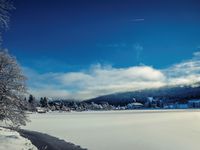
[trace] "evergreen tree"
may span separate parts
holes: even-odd
[[[34,99],[33,95],[30,94],[29,97],[28,101],[31,105],[33,103]]]
[[[40,100],[41,107],[48,107],[48,101],[46,97],[42,98],[42,96]]]
[[[43,106],[43,102],[44,100],[42,96],[40,99],[40,105]]]
[[[32,111],[36,111],[36,108],[37,104],[34,96],[30,94],[28,101],[29,103],[29,110]]]

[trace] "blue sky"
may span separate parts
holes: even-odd
[[[59,78],[55,75],[67,74],[68,78],[71,73],[82,73],[83,76],[87,75],[99,78],[95,74],[97,70],[106,71],[112,71],[127,70],[133,67],[139,67],[144,69],[147,67],[161,72],[178,64],[187,62],[190,60],[194,60],[195,54],[200,48],[200,2],[192,0],[172,1],[165,1],[121,0],[75,0],[71,1],[65,0],[16,0],[14,4],[16,8],[12,13],[10,29],[4,33],[4,47],[8,48],[11,53],[16,56],[18,60],[25,69],[29,78],[31,78],[28,82],[31,90],[34,91],[45,89],[47,94],[48,88],[43,88],[52,84],[52,90],[58,90],[64,93],[63,96],[76,94],[85,91],[81,88],[88,83],[81,83],[84,85],[73,86],[66,81],[67,85],[63,86],[56,86]],[[102,87],[97,87],[101,92],[90,91],[89,97],[95,96],[106,93],[135,89],[130,86],[130,88],[124,87],[120,84],[116,91],[115,89],[104,91]],[[50,74],[57,78],[51,82],[40,80],[43,76],[49,76]],[[83,79],[75,74],[72,78],[77,82]],[[112,78],[109,74],[108,78]],[[34,85],[31,81],[35,81]]]

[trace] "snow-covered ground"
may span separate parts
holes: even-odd
[[[37,148],[33,145],[32,144],[28,139],[26,139],[19,135],[19,133],[11,130],[9,129],[7,129],[0,127],[0,150],[37,150]]]
[[[154,110],[150,111],[142,110],[140,111],[119,111],[97,112],[83,112],[61,113],[33,114],[30,117],[32,122],[28,124],[25,128],[31,130],[43,132],[60,138],[72,143],[80,145],[84,148],[88,148],[90,150],[134,150],[132,149],[139,150],[200,150],[200,111],[194,110]]]

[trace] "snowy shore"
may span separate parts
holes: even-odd
[[[10,129],[6,127],[0,127],[0,150],[43,150],[85,150],[87,149],[82,149],[81,147],[57,138],[49,135],[38,132],[19,129],[16,131]]]
[[[100,150],[104,149],[117,150],[123,150],[121,149],[132,150],[134,149],[139,150],[178,150],[176,149],[185,150],[199,150],[200,144],[199,140],[200,138],[200,110],[134,110],[132,111],[107,111],[85,112],[79,112],[63,113],[55,112],[43,114],[31,114],[29,118],[33,121],[24,128],[26,129],[46,133],[54,136],[64,140],[70,142],[80,145],[81,147],[88,148],[88,150]]]
[[[31,142],[31,141],[26,138],[22,137],[18,132],[8,129],[1,127],[0,128],[0,150],[37,150],[37,149]]]

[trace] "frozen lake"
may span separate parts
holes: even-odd
[[[196,110],[161,110],[163,111],[155,110],[140,110],[138,111],[121,111],[87,112],[56,113],[38,114],[31,114],[29,118],[33,121],[24,128],[27,129],[37,131],[49,134],[53,136],[58,137],[72,143],[79,145],[84,148],[88,148],[90,150],[200,150],[200,111]]]

